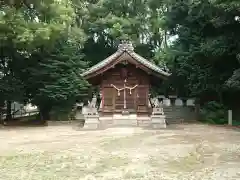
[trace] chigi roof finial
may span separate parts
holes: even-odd
[[[134,51],[134,48],[131,42],[127,40],[122,40],[120,44],[118,46],[118,50],[123,51]]]

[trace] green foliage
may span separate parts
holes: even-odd
[[[88,84],[82,79],[80,75],[83,69],[87,66],[81,59],[80,49],[83,43],[86,39],[83,30],[75,25],[75,10],[70,1],[66,0],[58,1],[53,0],[31,1],[18,1],[12,0],[10,1],[1,1],[0,14],[0,46],[1,50],[0,59],[0,68],[1,74],[0,83],[1,101],[29,101],[38,106],[43,114],[49,114],[52,107],[59,106],[63,106],[67,107],[72,106],[75,101],[84,97]]]
[[[74,0],[73,3],[77,8],[76,15],[77,13],[76,20],[77,24],[82,27],[89,38],[84,46],[84,52],[86,56],[86,59],[90,61],[91,65],[95,64],[113,53],[116,49],[118,44],[121,39],[130,39],[136,47],[136,52],[145,57],[152,59],[154,56],[154,50],[160,48],[163,39],[162,35],[163,33],[159,20],[163,13],[162,7],[162,3],[160,3],[156,0],[146,0],[142,1],[128,0],[124,1],[120,0],[115,1],[103,0],[89,1],[88,3],[84,3],[84,1],[78,1]]]
[[[133,41],[136,52],[166,69],[170,69],[172,76],[169,81],[162,85],[172,90],[176,90],[179,96],[194,96],[200,99],[202,103],[214,100],[224,103],[224,94],[228,94],[227,100],[231,91],[237,93],[240,89],[240,66],[239,62],[240,44],[240,9],[240,3],[236,0],[197,0],[193,1],[187,0],[170,0],[164,1],[160,0],[144,0],[140,1],[132,0],[93,0],[89,1],[81,0],[43,0],[39,1],[21,0],[2,0],[0,4],[0,46],[1,50],[0,57],[0,102],[11,101],[31,102],[39,106],[42,114],[48,114],[53,108],[55,112],[71,109],[76,100],[84,100],[88,95],[89,85],[80,75],[84,69],[97,63],[116,51],[117,45],[121,39],[129,39]],[[168,42],[171,36],[177,37],[172,43]],[[210,113],[206,119],[215,119],[214,115]]]
[[[44,59],[35,67],[30,67],[31,78],[38,79],[37,83],[44,85],[41,87],[39,87],[38,92],[35,97],[41,99],[45,99],[51,100],[57,103],[62,103],[60,102],[68,100],[70,101],[76,97],[85,96],[87,92],[81,92],[82,87],[84,91],[88,90],[87,86],[87,82],[84,81],[80,75],[83,70],[86,66],[84,62],[81,61],[81,55],[77,51],[79,50],[73,47],[67,42],[60,42],[60,44],[56,44],[54,51],[48,52],[44,51],[39,52]],[[36,54],[33,54],[34,59]],[[39,55],[37,52],[37,56]]]
[[[232,89],[235,90],[239,91],[240,89],[240,69],[238,69],[234,71],[232,76],[230,77],[226,83],[227,86]]]
[[[205,122],[213,124],[226,124],[228,123],[227,118],[227,108],[223,105],[214,101],[209,101],[211,102],[206,103],[200,111],[201,119],[204,123]]]
[[[60,108],[56,109],[52,109],[50,113],[50,119],[54,121],[66,121],[70,120],[71,109],[67,108],[59,109]]]
[[[233,120],[233,126],[240,126],[240,120]]]
[[[237,57],[240,50],[240,37],[239,33],[240,27],[240,23],[236,18],[239,14],[239,2],[235,1],[221,1],[199,0],[193,1],[185,0],[181,1],[171,0],[168,3],[168,10],[165,14],[165,26],[170,34],[179,36],[170,47],[165,56],[168,62],[175,62],[170,67],[174,74],[173,83],[177,89],[182,89],[183,86],[189,92],[185,92],[185,94],[196,96],[207,101],[213,99],[222,101],[222,95],[226,89],[226,85],[238,86],[238,70],[240,66]]]
[[[31,2],[27,3],[21,0],[18,3],[12,4],[6,1],[2,3],[1,10],[0,18],[1,36],[1,47],[8,46],[11,48],[15,48],[19,50],[25,51],[30,49],[35,50],[33,49],[41,45],[50,45],[58,36],[72,21],[74,16],[74,11],[70,4],[65,0],[57,2],[53,0],[46,0]]]
[[[26,73],[30,76],[24,80],[28,86],[29,97],[32,101],[32,103],[38,105],[40,108],[43,107],[50,111],[53,107],[62,109],[63,107],[67,108],[72,107],[74,103],[78,100],[82,100],[85,98],[87,98],[89,87],[88,83],[81,77],[81,74],[86,67],[86,63],[81,60],[81,55],[79,52],[79,48],[74,45],[76,44],[63,37],[58,41],[56,43],[54,49],[50,51],[46,50],[42,50],[38,52],[32,54],[28,60],[29,64],[28,62],[26,69]]]

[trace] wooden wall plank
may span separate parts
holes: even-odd
[[[148,99],[149,83],[150,83],[148,74],[142,70],[131,64],[127,64],[126,66],[119,64],[113,68],[103,74],[102,79],[103,77],[101,86],[104,92],[103,91],[104,97],[104,106],[103,111],[109,112],[111,108],[113,110],[111,111],[119,110],[123,109],[124,103],[124,94],[123,89],[121,92],[120,90],[120,95],[118,95],[118,91],[110,85],[112,84],[118,88],[122,88],[124,85],[124,80],[121,74],[121,70],[124,66],[126,68],[128,73],[126,85],[129,87],[134,87],[135,85],[139,85],[134,89],[133,89],[131,95],[129,90],[127,88],[126,91],[126,103],[127,109],[129,109],[142,112],[147,112],[148,104]]]

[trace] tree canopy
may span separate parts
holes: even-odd
[[[184,93],[204,98],[205,96],[217,100],[222,101],[223,93],[233,88],[237,90],[239,81],[237,77],[239,65],[239,40],[240,36],[238,32],[240,27],[239,19],[239,11],[240,3],[237,1],[214,1],[208,0],[186,1],[178,1],[170,0],[168,6],[168,10],[165,14],[165,23],[166,27],[171,34],[179,36],[178,37],[171,47],[166,50],[166,61],[174,62],[176,79],[180,79],[178,87],[184,87],[189,91]]]

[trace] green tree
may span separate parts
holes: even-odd
[[[3,101],[17,101],[21,100],[30,101],[39,106],[42,112],[43,107],[56,103],[50,102],[59,98],[60,101],[66,97],[72,99],[68,102],[72,102],[74,98],[72,94],[77,93],[82,90],[70,92],[66,90],[64,80],[75,81],[73,87],[69,87],[69,89],[79,88],[81,83],[86,84],[83,81],[74,79],[79,77],[79,76],[72,74],[72,79],[66,78],[64,73],[57,77],[60,79],[58,83],[53,77],[48,79],[44,82],[47,73],[50,74],[56,68],[65,68],[69,74],[71,68],[73,74],[79,67],[79,62],[70,62],[76,60],[76,49],[82,48],[80,47],[85,38],[85,36],[80,29],[75,26],[75,14],[71,1],[65,0],[60,1],[50,0],[33,1],[19,0],[11,0],[9,1],[1,1],[0,14],[0,44],[1,52],[0,57],[1,63],[0,67],[1,73],[0,85],[1,99]],[[61,92],[65,92],[65,97],[60,98],[61,95],[54,96],[53,92],[54,90],[53,86],[58,84],[59,89],[63,88]],[[64,58],[68,65],[61,65],[61,60],[63,61]],[[42,99],[46,106],[40,103]],[[59,64],[54,61],[55,56]],[[61,53],[57,48],[62,49]],[[73,52],[73,57],[69,54]],[[71,56],[71,60],[66,58]],[[41,73],[37,68],[41,68]],[[36,93],[36,87],[39,91]],[[41,84],[41,82],[45,83],[47,84]]]
[[[77,10],[76,11],[76,22],[83,27],[84,31],[92,39],[96,42],[105,42],[105,45],[110,45],[108,46],[114,47],[118,44],[120,39],[129,39],[133,41],[137,45],[145,44],[149,44],[157,46],[161,46],[162,39],[160,25],[158,21],[160,17],[163,12],[162,7],[159,6],[163,3],[156,3],[159,1],[153,0],[147,0],[139,1],[129,0],[121,1],[97,0],[85,2],[86,1],[79,1],[75,0],[77,1],[73,1]]]
[[[181,93],[196,96],[204,101],[215,100],[223,102],[227,90],[225,84],[232,75],[234,71],[240,67],[237,58],[237,54],[239,53],[240,37],[239,33],[240,25],[236,18],[239,14],[239,1],[221,1],[199,0],[193,1],[185,0],[181,1],[171,0],[168,3],[168,10],[165,14],[165,25],[173,36],[177,34],[178,38],[168,50],[165,56],[172,63],[171,67],[174,72],[175,76],[173,79],[173,83],[178,90],[186,89],[187,91]]]
[[[49,114],[53,107],[58,109],[71,108],[75,104],[77,100],[82,100],[87,97],[89,88],[88,84],[81,76],[81,74],[86,67],[86,63],[82,61],[82,56],[78,47],[74,43],[70,42],[65,38],[60,39],[55,43],[55,47],[53,50],[49,51],[46,49],[40,51],[32,54],[30,59],[28,59],[26,70],[26,76],[28,73],[28,77],[25,82],[32,85],[27,87],[29,94],[29,99],[31,99],[32,103],[37,105],[39,108],[43,119],[50,119]]]

